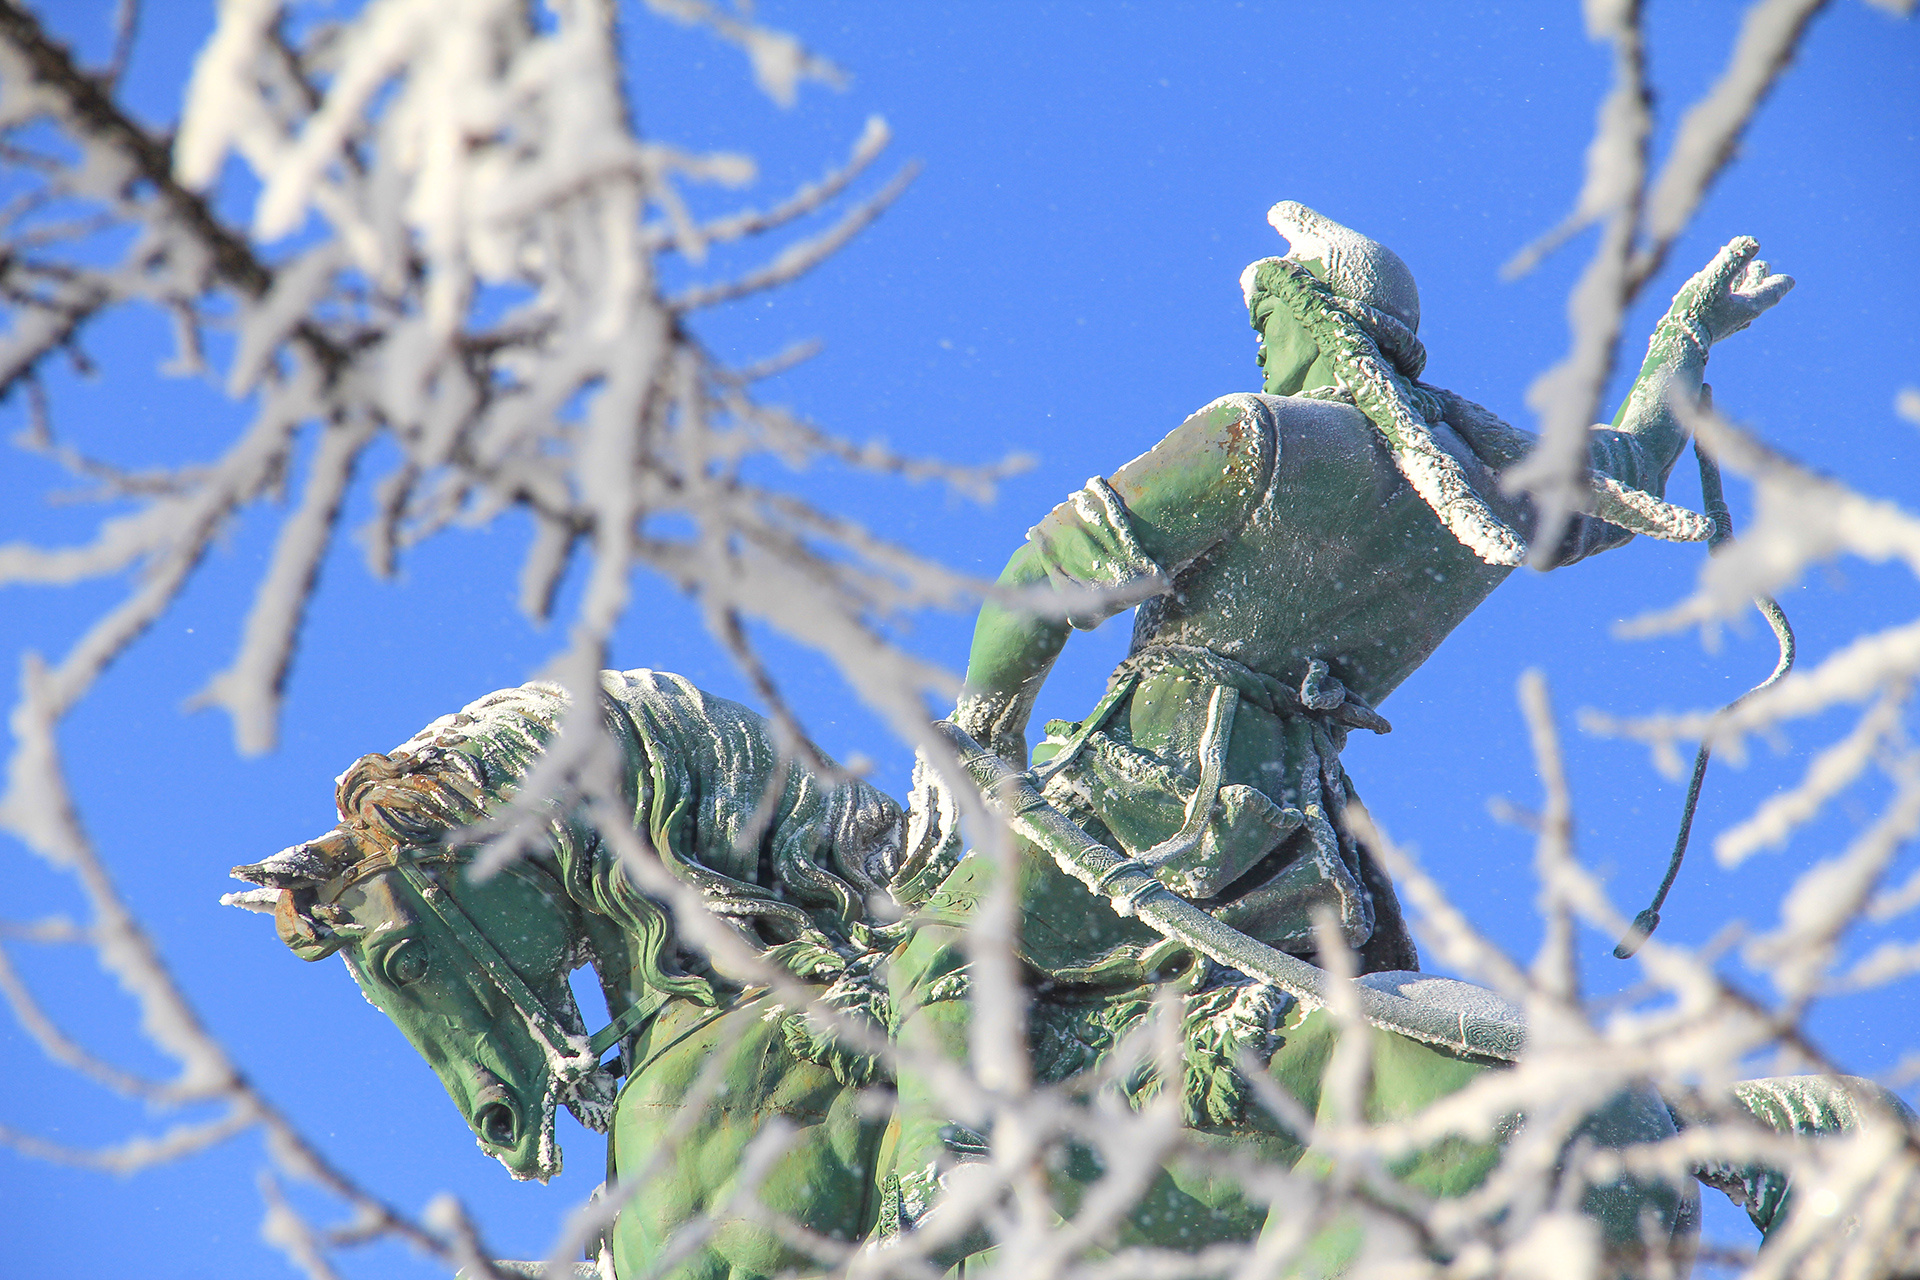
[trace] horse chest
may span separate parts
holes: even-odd
[[[717,1224],[701,1249],[684,1266],[687,1275],[770,1276],[815,1265],[745,1213],[747,1197],[819,1234],[851,1243],[864,1237],[874,1215],[874,1163],[887,1118],[824,1067],[797,1057],[788,1045],[780,1018],[768,1016],[770,1001],[762,995],[713,1018],[712,1011],[681,1002],[669,1006],[641,1040],[641,1066],[621,1091],[610,1135],[612,1170],[622,1180],[638,1177],[659,1165],[645,1192],[624,1208],[615,1224],[615,1265],[620,1276],[649,1274],[679,1229],[703,1217]],[[741,1184],[756,1167],[765,1171],[755,1188]]]

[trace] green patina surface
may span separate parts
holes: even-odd
[[[1496,480],[1530,440],[1472,403],[1424,382],[1413,277],[1386,250],[1295,205],[1271,215],[1297,253],[1251,266],[1243,285],[1261,343],[1265,394],[1227,396],[1045,517],[1009,562],[1002,584],[1056,594],[1057,609],[983,608],[955,724],[1032,777],[1056,812],[1234,935],[1311,960],[1314,912],[1328,912],[1367,972],[1418,968],[1391,886],[1345,820],[1356,793],[1339,760],[1349,732],[1388,730],[1376,708],[1525,557],[1537,517]],[[507,804],[571,710],[563,690],[535,684],[490,696],[342,777],[338,829],[236,873],[260,886],[239,903],[274,912],[282,940],[308,960],[343,953],[358,983],[436,1070],[482,1148],[520,1177],[548,1177],[560,1166],[551,1119],[560,1104],[610,1135],[609,1175],[646,1188],[620,1211],[605,1242],[619,1276],[768,1277],[815,1265],[758,1214],[768,1209],[831,1241],[886,1243],[936,1214],[941,1175],[985,1143],[935,1077],[884,1066],[678,944],[667,909],[637,889],[590,813],[559,800],[543,809],[543,846],[502,875],[474,880],[457,832]],[[951,798],[923,771],[910,813],[860,781],[830,782],[783,758],[764,719],[662,672],[604,673],[600,724],[618,750],[634,830],[750,942],[872,1030],[917,1053],[964,1058],[973,1014],[965,931],[990,885],[984,860],[963,857]],[[1323,1173],[1283,1124],[1256,1103],[1242,1066],[1253,1061],[1309,1116],[1329,1108],[1322,1086],[1335,1039],[1330,1018],[1157,932],[1069,874],[1073,855],[1022,843],[1016,857],[1034,1078],[1073,1087],[1103,1071],[1170,985],[1184,1002],[1185,1044],[1176,1082],[1143,1065],[1108,1075],[1135,1106],[1175,1088],[1195,1141]],[[1697,394],[1708,349],[1785,293],[1737,240],[1677,296],[1620,417],[1592,433],[1593,515],[1576,515],[1546,562],[1568,564],[1646,532],[1693,539],[1704,523],[1659,501],[1683,437],[1668,396]],[[1140,1243],[1181,1248],[1256,1235],[1286,1216],[1226,1178],[1169,1164],[1102,1249]],[[1132,647],[1099,706],[1080,722],[1054,722],[1030,757],[1026,726],[1034,698],[1069,634],[1138,604]],[[1376,1028],[1364,1109],[1375,1120],[1411,1116],[1500,1065],[1464,1050]],[[1671,1236],[1688,1229],[1688,1190],[1623,1182],[1587,1200],[1627,1267],[1649,1221]],[[1404,1158],[1394,1173],[1426,1193],[1457,1196],[1481,1183],[1501,1144],[1448,1140]],[[1655,1140],[1674,1132],[1660,1099],[1628,1094],[1596,1113],[1581,1136],[1608,1146]],[[566,982],[581,963],[597,969],[621,1050],[603,1067]],[[1844,1107],[1782,1109],[1784,1093],[1759,1091],[1749,1110],[1777,1127],[1845,1128]],[[1106,1173],[1092,1149],[1074,1149],[1051,1175],[1064,1214]],[[1356,1230],[1336,1226],[1315,1243],[1316,1266],[1335,1274],[1358,1245]],[[1765,1203],[1768,1226],[1785,1191],[1749,1167],[1714,1174]],[[908,915],[883,925],[869,907],[890,891]],[[944,1250],[953,1265],[990,1244],[976,1234]]]
[[[618,1274],[643,1275],[668,1247],[676,1231],[698,1216],[735,1203],[741,1179],[750,1171],[749,1148],[776,1121],[789,1126],[785,1151],[751,1193],[756,1202],[829,1239],[851,1243],[865,1237],[878,1212],[875,1167],[886,1126],[886,1093],[851,1087],[830,1067],[796,1054],[785,1025],[763,993],[733,1002],[718,1018],[690,1003],[672,1006],[639,1037],[635,1053],[639,1066],[622,1092],[611,1136],[610,1173],[629,1180],[647,1172],[662,1150],[672,1151],[665,1169],[621,1215],[613,1245]],[[685,1275],[775,1275],[813,1269],[817,1264],[764,1226],[737,1214],[725,1216]]]

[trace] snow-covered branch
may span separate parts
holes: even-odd
[[[1366,1020],[1344,934],[1322,920],[1313,954],[1331,978],[1324,1077],[1305,1101],[1262,1072],[1299,1005],[1203,960],[1107,1026],[1098,1065],[1062,1081],[1035,1078],[1033,985],[1018,956],[1017,847],[925,721],[928,696],[953,697],[955,678],[897,642],[914,613],[978,602],[1035,603],[916,555],[815,502],[796,476],[817,462],[984,498],[1009,467],[959,467],[847,438],[755,398],[755,384],[806,351],[732,368],[699,338],[696,313],[794,282],[883,216],[915,174],[872,175],[890,135],[875,118],[820,178],[765,203],[697,213],[756,173],[751,157],[685,152],[635,128],[610,0],[377,0],[358,9],[225,0],[174,136],[140,123],[115,95],[138,10],[124,3],[107,69],[83,68],[28,8],[0,0],[0,162],[14,183],[0,212],[0,391],[29,401],[25,445],[87,483],[102,514],[66,545],[0,545],[0,586],[109,584],[123,591],[59,657],[24,657],[0,822],[76,887],[87,917],[0,924],[0,994],[41,1052],[101,1088],[188,1115],[149,1135],[87,1149],[0,1124],[0,1142],[46,1159],[123,1172],[177,1159],[243,1132],[262,1133],[277,1173],[263,1174],[264,1234],[312,1277],[334,1277],[343,1248],[387,1236],[484,1275],[492,1255],[464,1206],[443,1197],[416,1219],[348,1176],[258,1088],[197,1010],[88,831],[60,731],[106,670],[179,602],[220,537],[285,495],[286,509],[225,669],[206,672],[201,702],[225,709],[243,752],[272,749],[318,580],[356,493],[372,496],[366,559],[383,576],[442,531],[524,513],[533,528],[517,581],[521,608],[538,619],[573,601],[552,675],[593,705],[612,632],[661,581],[686,595],[757,694],[789,765],[846,780],[813,746],[762,638],[771,633],[821,652],[947,784],[976,856],[1003,870],[970,926],[971,1063],[907,1049],[765,956],[635,830],[609,743],[588,714],[567,722],[491,829],[483,870],[516,858],[548,798],[576,799],[639,889],[673,915],[678,943],[877,1061],[926,1073],[980,1132],[978,1156],[949,1171],[919,1228],[871,1249],[770,1214],[755,1192],[795,1135],[780,1121],[755,1137],[730,1208],[835,1275],[933,1277],[956,1241],[991,1237],[1006,1275],[1085,1278],[1290,1275],[1339,1232],[1364,1239],[1357,1275],[1592,1276],[1626,1256],[1649,1275],[1685,1270],[1670,1241],[1605,1245],[1582,1208],[1633,1180],[1758,1196],[1758,1165],[1791,1173],[1805,1209],[1757,1255],[1722,1251],[1753,1276],[1878,1275],[1911,1262],[1920,1225],[1920,1145],[1890,1096],[1862,1087],[1843,1141],[1758,1124],[1743,1082],[1764,1054],[1797,1069],[1838,1072],[1809,1027],[1832,995],[1880,988],[1920,970],[1920,950],[1869,931],[1920,914],[1920,875],[1906,855],[1920,826],[1920,769],[1905,721],[1920,663],[1920,618],[1864,634],[1734,709],[1586,720],[1666,753],[1696,737],[1722,746],[1842,707],[1864,708],[1786,790],[1720,835],[1727,863],[1805,836],[1831,808],[1866,796],[1869,820],[1794,879],[1773,927],[1737,953],[1773,986],[1765,999],[1735,985],[1716,953],[1648,939],[1633,993],[1591,1001],[1576,963],[1578,932],[1628,927],[1574,843],[1576,793],[1545,678],[1529,674],[1519,693],[1545,795],[1532,827],[1545,940],[1529,964],[1496,946],[1355,802],[1345,820],[1397,881],[1433,956],[1525,1008],[1531,1040],[1522,1059],[1415,1108],[1370,1102],[1388,1044]],[[1506,474],[1538,500],[1540,549],[1587,503],[1588,431],[1617,358],[1628,308],[1655,277],[1802,39],[1819,0],[1760,0],[1656,174],[1647,28],[1635,0],[1593,0],[1587,22],[1615,61],[1573,213],[1515,264],[1520,271],[1588,225],[1600,241],[1569,302],[1570,350],[1532,389],[1543,442]],[[1920,517],[1816,473],[1702,408],[1672,408],[1725,467],[1754,481],[1757,517],[1703,572],[1698,592],[1641,629],[1710,624],[1844,555],[1920,574]],[[224,446],[167,467],[121,466],[70,438],[46,389],[60,360],[86,367],[90,328],[121,312],[154,314],[172,326],[178,373],[211,377],[247,416]],[[50,944],[99,958],[174,1073],[151,1079],[91,1050],[32,989],[18,949]],[[744,4],[646,0],[647,10],[728,43],[778,105],[843,73]],[[1123,1224],[1166,1185],[1239,1188],[1229,1208],[1256,1226],[1179,1251],[1126,1243]],[[718,1053],[650,1163],[566,1223],[553,1260],[574,1254],[670,1170],[676,1147],[723,1084]],[[1399,1177],[1409,1159],[1442,1148],[1485,1161],[1485,1178],[1456,1196]],[[1624,1148],[1595,1138],[1595,1115],[1622,1105],[1665,1116],[1661,1139]],[[318,1227],[281,1180],[319,1188],[351,1216]],[[1067,1198],[1055,1176],[1074,1162],[1103,1171]],[[695,1216],[671,1247],[690,1251],[720,1228]],[[224,216],[238,187],[257,190],[244,227]],[[726,274],[715,263],[750,245],[761,266]],[[1905,390],[1895,411],[1920,423],[1920,392]]]
[[[105,868],[71,799],[55,735],[104,670],[179,600],[214,541],[246,513],[290,487],[294,497],[227,670],[211,676],[202,700],[227,709],[243,751],[272,748],[308,605],[355,483],[377,490],[369,558],[384,573],[435,531],[524,508],[535,520],[521,597],[539,615],[576,556],[590,564],[562,669],[590,688],[635,573],[651,568],[710,604],[717,625],[751,665],[745,621],[863,651],[864,688],[901,723],[949,678],[899,655],[883,637],[891,619],[931,601],[952,604],[980,588],[746,473],[764,456],[799,469],[816,457],[986,493],[996,473],[910,459],[836,436],[752,399],[757,369],[728,370],[680,320],[680,311],[782,284],[819,263],[879,216],[912,176],[905,170],[821,232],[774,253],[766,270],[665,297],[654,258],[769,235],[833,206],[876,161],[889,135],[871,120],[843,164],[774,206],[692,223],[680,185],[737,185],[753,171],[741,157],[692,155],[638,136],[625,100],[612,10],[588,0],[536,14],[515,0],[448,10],[425,0],[386,0],[342,20],[295,5],[228,3],[197,66],[176,138],[141,124],[115,97],[116,70],[89,71],[22,5],[0,2],[0,142],[26,189],[0,212],[1,392],[25,387],[37,410],[27,445],[71,468],[106,506],[91,535],[67,546],[0,546],[0,583],[126,582],[126,592],[57,663],[26,660],[3,810],[6,826],[80,884],[92,916],[81,932],[136,1001],[149,1036],[181,1065],[178,1079],[151,1083],[83,1050],[6,964],[0,988],[47,1053],[105,1086],[162,1103],[220,1100],[226,1116],[99,1152],[72,1151],[8,1129],[9,1143],[50,1157],[128,1169],[262,1126],[286,1175],[322,1186],[357,1210],[354,1238],[393,1232],[443,1257],[480,1256],[463,1216],[449,1209],[418,1225],[336,1174],[254,1089],[201,1021]],[[157,470],[123,470],[61,440],[38,379],[49,360],[84,361],[88,326],[120,309],[144,307],[170,318],[182,373],[212,365],[203,335],[225,329],[235,338],[216,376],[252,419],[220,452]],[[838,81],[838,72],[786,34],[701,4],[655,6],[744,49],[766,91],[789,102],[801,80]],[[327,1274],[327,1234],[310,1228],[271,1183],[267,1234],[311,1273]],[[259,181],[250,227],[231,226],[215,208],[231,160]],[[399,461],[383,476],[367,474],[375,448]]]

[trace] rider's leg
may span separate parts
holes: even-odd
[[[1378,1124],[1410,1118],[1498,1066],[1488,1060],[1464,1055],[1390,1031],[1369,1027],[1370,1047],[1369,1077],[1362,1107],[1365,1121]],[[1338,1039],[1337,1024],[1325,1010],[1304,1011],[1297,1004],[1278,1030],[1268,1073],[1319,1123],[1337,1122],[1336,1101],[1328,1090],[1326,1076]],[[1434,1196],[1454,1196],[1477,1187],[1497,1160],[1504,1131],[1487,1143],[1452,1138],[1394,1164],[1393,1171],[1400,1180]],[[1323,1158],[1309,1153],[1308,1162]]]
[[[888,982],[901,1058],[898,1070],[897,1140],[887,1201],[899,1203],[898,1226],[912,1227],[937,1193],[939,1175],[969,1155],[982,1119],[959,1114],[952,1091],[913,1065],[914,1056],[928,1054],[958,1065],[968,1060],[971,1015],[966,927],[990,885],[992,865],[986,859],[966,858],[920,910],[913,938],[889,961]],[[1122,940],[1136,944],[1153,938],[1137,920],[1124,920],[1029,849],[1021,850],[1023,949],[1050,970],[1082,965]],[[1487,1068],[1485,1062],[1460,1057],[1392,1033],[1376,1032],[1375,1067],[1368,1113],[1377,1120],[1410,1115],[1459,1088]],[[1336,1037],[1325,1013],[1303,1014],[1297,1008],[1281,1029],[1270,1071],[1311,1115],[1321,1107],[1321,1080]],[[1456,1194],[1477,1184],[1498,1155],[1494,1148],[1454,1142],[1420,1153],[1396,1168],[1397,1175],[1431,1194]],[[1299,1150],[1288,1141],[1273,1142],[1270,1129],[1267,1137],[1245,1132],[1236,1140],[1273,1148],[1266,1155],[1287,1164]],[[1160,1188],[1184,1205],[1191,1187]],[[1211,1208],[1235,1217],[1231,1205],[1223,1203]]]
[[[1691,1266],[1700,1225],[1698,1187],[1689,1179],[1677,1185],[1660,1179],[1625,1176],[1610,1184],[1589,1188],[1582,1208],[1600,1224],[1606,1255],[1621,1276],[1642,1276],[1650,1272],[1686,1275]],[[1592,1115],[1575,1135],[1575,1142],[1584,1140],[1609,1149],[1664,1141],[1677,1132],[1667,1107],[1655,1091],[1644,1087],[1624,1091]],[[1648,1266],[1649,1254],[1662,1255],[1665,1266]]]

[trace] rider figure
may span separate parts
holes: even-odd
[[[1268,213],[1291,251],[1250,265],[1241,280],[1264,371],[1264,392],[1217,399],[1108,478],[1095,478],[1035,525],[998,580],[1004,588],[1055,589],[1061,607],[1041,614],[990,601],[980,612],[955,723],[1018,768],[1028,768],[1027,723],[1037,693],[1069,634],[1138,604],[1131,649],[1086,720],[1051,723],[1031,762],[1046,797],[1098,839],[1150,864],[1169,888],[1270,946],[1312,958],[1314,917],[1329,911],[1365,971],[1419,967],[1390,883],[1343,821],[1354,791],[1338,757],[1350,730],[1388,731],[1376,708],[1528,555],[1539,518],[1531,498],[1503,490],[1498,474],[1523,456],[1533,440],[1462,397],[1423,383],[1418,294],[1409,268],[1387,248],[1292,201]],[[1771,274],[1745,239],[1734,242],[1676,296],[1620,415],[1589,433],[1594,514],[1573,514],[1541,567],[1564,565],[1625,543],[1635,533],[1703,541],[1707,522],[1659,501],[1687,435],[1670,404],[1698,397],[1710,345],[1747,325],[1793,285]],[[902,1037],[957,1055],[966,1047],[964,924],[992,869],[985,859],[952,860],[956,846],[921,818],[922,836],[895,887],[928,924],[893,965],[891,984]],[[1156,933],[1116,913],[1038,854],[1022,850],[1022,959],[1053,982],[1148,982]],[[914,1084],[904,1079],[901,1169],[910,1172],[940,1126],[913,1124]]]

